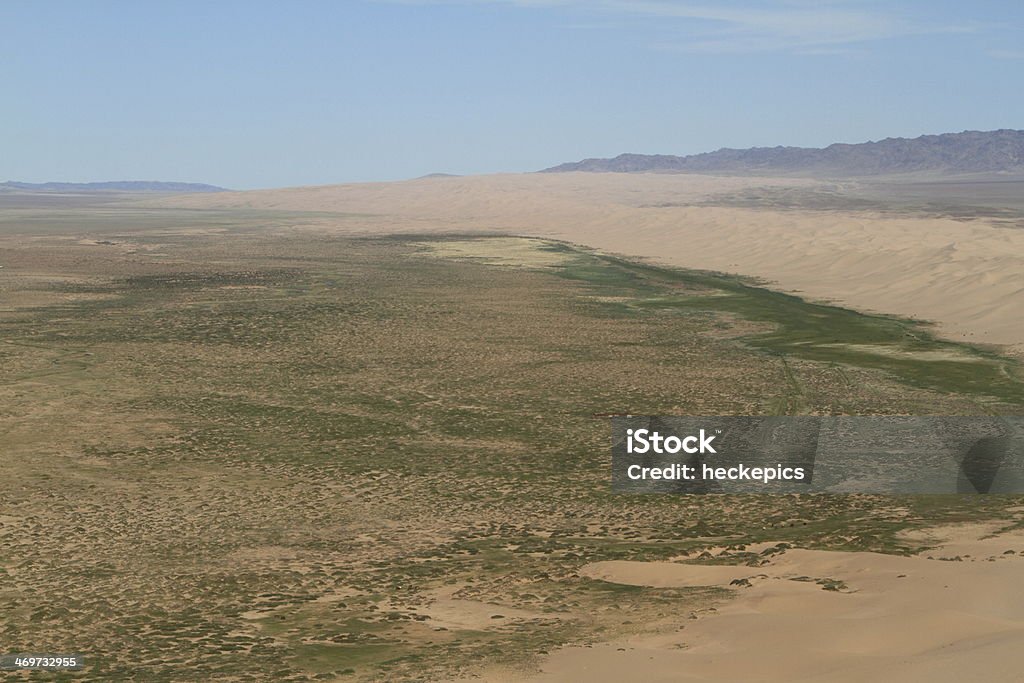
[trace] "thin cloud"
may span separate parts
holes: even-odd
[[[1024,59],[1024,50],[1015,50],[995,49],[987,51],[987,54],[991,57],[996,59],[1011,60],[1020,60]]]
[[[582,13],[628,16],[659,21],[659,28],[675,28],[682,36],[655,44],[654,48],[698,52],[751,52],[786,51],[801,54],[841,53],[844,46],[914,35],[974,32],[978,27],[933,25],[926,21],[903,16],[882,5],[846,1],[810,3],[798,0],[748,0],[743,2],[694,3],[688,0],[377,0],[384,2],[401,2],[407,4],[501,4],[528,9],[575,9]]]

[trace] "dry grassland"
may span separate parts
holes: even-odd
[[[727,587],[629,585],[601,580],[582,569],[594,562],[699,558],[706,547],[788,541],[819,549],[909,552],[926,544],[900,534],[944,522],[1012,518],[1021,500],[996,497],[625,497],[609,493],[607,425],[594,414],[916,413],[971,414],[1014,411],[1021,405],[1016,364],[987,352],[938,342],[906,321],[866,318],[777,296],[736,281],[658,270],[545,241],[345,237],[293,232],[301,216],[133,210],[124,214],[102,208],[20,214],[24,229],[9,221],[0,238],[0,637],[7,651],[83,652],[89,662],[81,680],[433,680],[492,671],[535,672],[544,655],[563,645],[585,646],[702,618],[726,601]],[[813,334],[815,316],[838,316],[863,343],[900,351],[853,353]],[[913,350],[967,355],[964,365],[1005,376],[1003,383],[973,383],[957,361],[913,357]],[[806,311],[805,327],[781,327],[771,311]]]

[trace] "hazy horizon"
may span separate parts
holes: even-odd
[[[993,2],[890,5],[868,1],[821,3],[741,1],[702,5],[685,1],[563,0],[360,0],[348,3],[181,3],[169,8],[113,1],[86,6],[68,2],[19,3],[0,6],[0,19],[7,28],[0,82],[15,99],[2,120],[0,179],[26,182],[148,180],[206,183],[238,189],[403,179],[434,173],[469,174],[530,171],[589,157],[612,157],[624,152],[687,155],[726,147],[821,146],[927,134],[1020,127],[1024,96],[1018,86],[1024,54],[1019,48],[1024,9]]]

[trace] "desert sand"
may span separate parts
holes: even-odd
[[[773,556],[765,566],[700,566],[682,563],[613,561],[593,563],[581,569],[584,576],[622,584],[659,587],[722,586],[747,578],[751,586],[731,586],[736,598],[690,621],[684,614],[655,634],[645,634],[588,647],[569,647],[553,653],[542,665],[543,674],[517,679],[538,682],[569,680],[612,681],[850,681],[1020,681],[1021,652],[1024,648],[1024,594],[1018,588],[1024,565],[1024,531],[999,532],[998,525],[972,524],[938,530],[933,541],[941,545],[916,556],[790,549]],[[843,581],[840,590],[824,590],[817,580]]]
[[[987,218],[961,220],[907,212],[726,206],[728,197],[750,190],[797,191],[826,186],[813,180],[697,176],[693,175],[566,173],[427,178],[403,182],[357,184],[188,196],[158,201],[163,206],[333,212],[313,218],[296,218],[297,225],[350,233],[423,232],[502,232],[566,240],[598,249],[685,267],[707,269],[759,278],[780,289],[862,310],[935,321],[939,334],[958,340],[1006,346],[1011,353],[1024,351],[1024,230]]]

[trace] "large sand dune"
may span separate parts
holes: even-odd
[[[727,586],[734,580],[749,579],[751,586],[733,588],[737,597],[715,611],[690,622],[683,615],[662,630],[589,647],[565,647],[542,663],[543,673],[530,681],[756,681],[763,682],[814,681],[855,682],[868,680],[932,683],[944,681],[1020,681],[1024,645],[1024,595],[1019,588],[1024,562],[1024,534],[1020,530],[988,537],[998,526],[969,525],[945,530],[941,546],[915,557],[792,549],[774,556],[766,566],[705,566],[666,562],[603,561],[583,568],[582,575],[621,584],[658,587]],[[818,579],[846,582],[839,591],[824,590]]]
[[[448,232],[453,231],[508,232],[555,238],[675,265],[736,273],[766,279],[779,288],[861,309],[936,321],[941,333],[952,338],[1024,349],[1024,230],[988,219],[960,220],[896,211],[786,208],[738,208],[724,205],[730,195],[766,186],[777,192],[816,188],[816,181],[795,179],[727,178],[687,175],[568,173],[421,179],[407,182],[346,185],[192,196],[162,200],[163,205],[338,212],[348,216],[321,216],[311,222],[324,229],[358,232]]]

